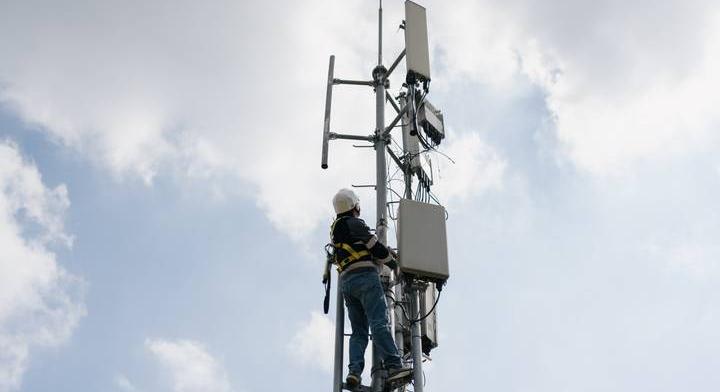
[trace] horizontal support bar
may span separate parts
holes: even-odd
[[[389,76],[397,66],[402,59],[403,59],[406,53],[406,51],[404,48],[403,50],[398,57],[393,63],[388,70],[385,75],[385,79],[387,79]]]
[[[358,135],[340,134],[331,132],[329,135],[329,139],[333,140],[335,139],[356,140],[360,140],[373,142],[374,140],[374,136],[372,135],[364,136]]]
[[[355,85],[359,85],[374,86],[376,82],[372,81],[363,81],[351,80],[337,79],[333,79],[333,84],[338,84]]]

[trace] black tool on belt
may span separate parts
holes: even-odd
[[[325,295],[323,305],[324,314],[328,314],[329,309],[329,305],[331,284],[331,266],[334,261],[334,247],[332,244],[328,244],[325,246],[326,258],[326,263],[324,271],[322,283],[325,285]]]

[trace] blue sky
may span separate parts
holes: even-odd
[[[323,292],[320,277],[334,190],[374,181],[374,154],[337,142],[330,147],[330,170],[319,170],[320,140],[327,56],[336,54],[336,74],[342,78],[368,79],[376,54],[375,6],[365,1],[309,2],[14,2],[0,3],[0,391],[221,391],[322,390],[331,388],[332,318],[320,314]],[[719,97],[720,9],[711,2],[503,2],[460,0],[427,2],[433,74],[430,100],[444,111],[449,134],[442,148],[457,164],[431,154],[439,196],[447,207],[451,278],[439,306],[440,345],[427,369],[428,391],[469,389],[504,391],[714,391],[719,387],[720,221],[717,204],[720,194],[720,119],[714,106]],[[373,127],[373,94],[360,88],[337,88],[333,110],[333,129],[369,135]],[[386,64],[402,49],[402,2],[385,1]],[[374,194],[361,189],[364,218],[374,221]],[[400,87],[400,71],[391,81],[392,92]]]

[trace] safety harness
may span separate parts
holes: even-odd
[[[339,274],[349,265],[356,261],[357,261],[366,256],[370,256],[370,252],[365,249],[358,251],[353,248],[351,244],[339,242],[340,243],[332,243],[325,246],[327,261],[323,276],[323,283],[325,287],[325,295],[323,303],[323,309],[325,314],[328,314],[329,308],[329,300],[331,284],[331,277],[330,268],[331,264],[335,264]],[[335,220],[331,226],[330,233],[331,240],[333,237],[335,226],[340,220],[347,217],[346,215]],[[338,251],[340,248],[350,255],[342,260],[338,260]]]
[[[335,249],[332,261],[336,266],[338,273],[342,272],[346,267],[354,262],[359,260],[363,257],[370,256],[370,252],[366,249],[358,251],[353,248],[351,244],[339,242],[337,243],[333,243],[332,245]],[[338,260],[338,249],[342,249],[350,255],[342,260]],[[339,221],[348,217],[340,217],[334,221],[332,225],[330,231],[330,235],[332,239],[335,227],[335,226]]]

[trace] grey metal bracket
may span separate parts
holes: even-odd
[[[386,80],[389,76],[394,70],[400,62],[405,56],[406,52],[406,49],[403,49],[399,56],[396,59],[392,64],[385,75]]]
[[[333,84],[342,85],[340,84],[350,85],[354,85],[375,86],[375,82],[373,81],[366,81],[352,80],[348,80],[335,78],[332,80]]]
[[[393,97],[386,91],[386,100],[389,102],[396,112],[396,113],[400,113],[401,112],[401,108],[400,110],[399,106]]]
[[[374,142],[376,136],[372,135],[364,136],[358,135],[342,134],[331,132],[329,134],[329,140],[341,139],[350,140],[360,140],[365,141]]]
[[[404,115],[408,110],[409,105],[407,105],[401,109],[391,123],[387,126],[385,130],[384,135],[389,134],[392,130],[402,118]]]

